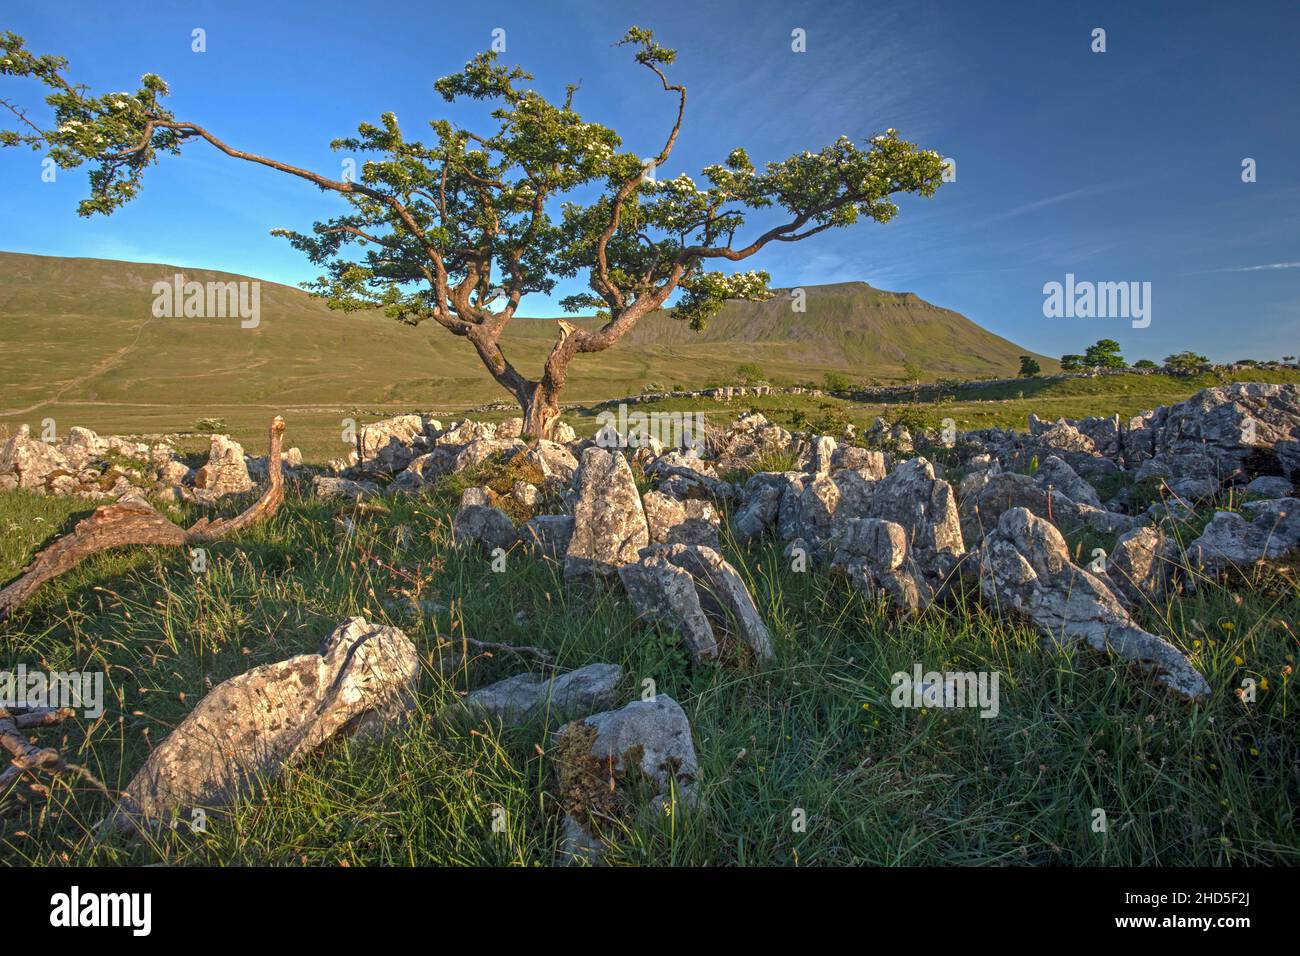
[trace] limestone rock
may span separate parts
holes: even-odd
[[[495,437],[498,439],[517,439],[522,436],[524,421],[522,417],[514,417],[499,423],[496,428]]]
[[[477,466],[493,457],[508,457],[525,450],[527,446],[517,439],[494,439],[478,439],[464,446],[456,453],[451,465],[451,472],[461,472]]]
[[[1168,408],[1154,429],[1153,454],[1171,464],[1176,476],[1218,481],[1236,480],[1260,474],[1290,475],[1295,466],[1295,453],[1300,444],[1300,386],[1259,383],[1238,383],[1205,389],[1183,402]]]
[[[214,500],[228,495],[245,493],[253,490],[255,486],[249,474],[242,446],[226,435],[211,435],[208,462],[196,471],[193,479],[195,489],[204,493],[199,497],[203,500]]]
[[[399,490],[406,492],[415,492],[430,484],[438,478],[454,471],[458,448],[446,446],[436,446],[430,451],[412,458],[403,470],[395,476],[392,484],[397,486]]]
[[[754,413],[744,416],[734,421],[718,441],[717,457],[725,469],[745,466],[761,458],[798,450],[794,438],[789,431],[768,421],[763,415]]]
[[[413,694],[420,667],[416,649],[400,630],[352,617],[327,637],[318,654],[307,654],[255,668],[216,686],[151,754],[131,780],[105,826],[129,830],[167,822],[175,812],[188,821],[191,808],[215,808],[252,793],[259,782],[275,778],[284,769],[339,736],[373,738],[403,719],[413,707]]]
[[[630,777],[647,780],[658,790],[652,803],[659,807],[679,801],[689,805],[695,802],[700,771],[689,722],[679,703],[661,693],[652,700],[635,700],[622,708],[595,714],[561,727],[549,751],[557,754],[556,773],[566,812],[580,822],[591,816],[593,809],[584,791],[605,800],[602,779],[613,777],[616,792],[624,790]]]
[[[639,617],[676,628],[695,661],[715,657],[718,651],[714,631],[701,606],[694,580],[689,572],[671,563],[664,555],[649,550],[639,563],[621,565],[618,570],[620,579]]]
[[[836,526],[832,540],[834,552],[830,568],[844,574],[861,590],[869,594],[883,592],[896,606],[909,610],[921,610],[930,604],[936,592],[937,583],[931,583],[913,559],[905,528],[894,522],[877,518],[854,517]]]
[[[759,660],[771,660],[774,656],[770,632],[763,621],[748,590],[736,569],[714,549],[698,545],[673,544],[654,546],[644,553],[662,555],[668,562],[688,572],[695,580],[701,607],[721,626],[745,643]]]
[[[463,489],[459,504],[461,509],[473,506],[493,506],[493,494],[490,489],[485,486],[471,486]]]
[[[831,456],[830,471],[834,472],[846,469],[856,471],[868,480],[881,480],[887,475],[885,457],[882,452],[851,445],[843,445],[836,448]]]
[[[360,481],[343,478],[324,476],[316,476],[312,482],[313,492],[319,498],[338,498],[356,500],[378,496],[380,492],[379,487],[372,481]]]
[[[588,575],[611,576],[620,565],[637,561],[639,549],[649,544],[649,532],[643,507],[630,468],[621,454],[589,446],[583,451],[581,465],[575,479],[577,496],[574,508],[574,528],[565,560],[565,577],[570,578]]]
[[[1052,485],[1053,489],[1060,492],[1076,503],[1089,505],[1098,508],[1102,508],[1102,503],[1093,486],[1079,476],[1077,472],[1061,458],[1054,456],[1049,456],[1041,462],[1035,478],[1040,486]]]
[[[702,544],[716,549],[720,546],[718,532],[720,517],[717,510],[710,501],[695,499],[682,501],[658,491],[649,491],[642,498],[651,543],[661,543]]]
[[[1071,563],[1067,544],[1055,526],[1021,506],[1005,511],[979,547],[978,560],[981,592],[1003,610],[1028,618],[1043,635],[1045,641],[1066,646],[1085,646],[1096,652],[1109,652],[1152,674],[1178,695],[1197,700],[1210,694],[1208,682],[1174,645],[1139,628],[1105,583]]]
[[[468,505],[459,509],[453,521],[453,539],[459,547],[477,542],[486,552],[496,549],[508,550],[518,540],[518,534],[509,516],[497,508],[485,505]]]
[[[30,437],[30,427],[24,423],[0,450],[0,475],[9,474],[16,476],[16,487],[26,489],[43,488],[48,477],[56,471],[70,469],[71,465],[65,457],[55,446]]]
[[[587,831],[579,820],[569,813],[561,820],[560,841],[557,855],[560,863],[567,866],[584,865],[596,865],[603,855],[605,847],[602,842]]]
[[[1107,561],[1107,575],[1109,582],[1115,585],[1131,603],[1139,607],[1160,600],[1172,592],[1181,576],[1179,572],[1181,564],[1177,541],[1158,527],[1137,527],[1121,535]]]
[[[496,426],[490,423],[483,423],[467,419],[462,421],[454,423],[447,429],[433,439],[433,443],[438,446],[464,446],[476,441],[493,439],[496,434]]]
[[[1101,508],[1077,503],[1054,487],[1050,491],[1032,477],[1014,472],[997,472],[987,471],[970,474],[963,480],[959,490],[961,533],[966,543],[974,545],[995,526],[1003,513],[1013,508],[1024,508],[1066,530],[1089,527],[1101,534],[1120,534],[1134,527],[1134,518]]]
[[[517,480],[512,487],[511,496],[514,500],[527,507],[534,507],[541,501],[541,493],[537,486],[527,481]]]
[[[1245,509],[1247,518],[1238,513],[1221,511],[1217,512],[1197,539],[1188,546],[1188,561],[1193,566],[1216,572],[1232,567],[1247,568],[1257,562],[1282,558],[1300,547],[1300,499],[1282,498],[1249,503]]]
[[[525,453],[525,460],[538,468],[545,477],[554,477],[567,484],[571,481],[578,467],[578,461],[565,446],[554,441],[538,440]]]
[[[359,456],[358,464],[362,471],[385,474],[394,474],[406,468],[411,461],[427,450],[430,435],[437,427],[437,423],[419,414],[406,414],[363,425],[358,436]]]
[[[558,561],[564,561],[573,532],[574,518],[570,515],[540,515],[532,518],[525,523],[520,535],[525,545],[537,556]]]
[[[659,490],[680,499],[707,497],[726,499],[733,495],[734,490],[730,484],[720,480],[715,469],[696,454],[671,450],[651,461],[645,468],[646,475],[657,480]]]
[[[826,435],[818,437],[813,443],[812,456],[809,467],[811,472],[815,475],[826,475],[831,473],[834,453],[837,449],[837,443],[833,437]]]
[[[162,465],[158,470],[158,480],[162,483],[169,486],[183,485],[192,478],[192,470],[181,461],[171,460]]]
[[[485,715],[510,723],[518,723],[551,713],[562,721],[569,721],[614,705],[617,687],[622,677],[622,669],[615,664],[596,663],[571,671],[549,675],[530,673],[519,674],[471,692],[463,702],[465,708],[476,716]]]
[[[1274,475],[1262,475],[1247,483],[1242,490],[1251,494],[1259,495],[1265,498],[1274,499],[1290,496],[1295,492],[1295,487],[1288,479]]]
[[[741,505],[732,516],[731,525],[733,535],[738,543],[744,544],[760,536],[775,524],[779,513],[781,497],[787,482],[785,477],[776,473],[760,472],[752,476],[745,484],[741,498]]]
[[[71,467],[78,469],[85,467],[91,460],[103,454],[107,447],[107,442],[90,429],[76,426],[70,428],[59,449]]]
[[[924,458],[917,458],[901,464],[882,480],[871,485],[867,516],[895,522],[907,531],[909,550],[930,554],[947,551],[957,555],[965,553],[956,498],[949,483],[936,477],[931,463]]]

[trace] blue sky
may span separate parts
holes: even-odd
[[[855,280],[919,294],[1043,354],[1075,353],[1102,336],[1118,339],[1131,360],[1192,348],[1218,360],[1300,353],[1300,3],[944,3],[654,2],[356,2],[186,3],[5,0],[0,27],[24,34],[33,50],[68,56],[74,78],[100,91],[132,88],[146,70],[167,78],[177,116],[202,124],[234,146],[339,175],[339,158],[326,144],[391,109],[412,137],[427,119],[446,116],[471,126],[473,112],[451,113],[431,84],[489,45],[494,27],[506,30],[506,60],[529,68],[539,89],[560,96],[567,82],[582,80],[576,106],[588,118],[615,127],[642,156],[657,152],[671,118],[671,101],[614,41],[632,23],[648,26],[680,55],[671,75],[690,89],[684,133],[660,178],[698,171],[742,145],[757,163],[820,147],[844,133],[860,141],[888,126],[956,161],[957,178],[930,200],[905,200],[894,223],[865,224],[766,251],[745,266],[767,269],[781,286]],[[43,184],[37,154],[0,150],[0,250],[116,258],[222,269],[295,284],[316,271],[270,229],[308,227],[342,209],[337,199],[274,172],[230,160],[197,143],[151,170],[141,198],[110,218],[79,219],[74,208],[87,189],[80,171]],[[1126,319],[1044,318],[1043,285],[1068,273],[1081,280],[1151,282],[1151,325],[1135,330]],[[0,96],[31,104],[35,89],[5,78]],[[557,314],[554,304],[540,297],[526,303],[529,314]],[[1248,156],[1257,162],[1257,182],[1242,183],[1240,163]],[[189,49],[194,27],[207,30],[207,53]],[[791,52],[791,30],[806,30],[807,53]],[[1106,53],[1089,49],[1095,27],[1106,29]]]

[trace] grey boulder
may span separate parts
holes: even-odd
[[[519,538],[511,518],[499,509],[485,505],[467,505],[458,511],[453,521],[453,538],[458,547],[476,543],[488,551],[499,548],[507,551]]]
[[[512,724],[526,721],[545,714],[552,714],[562,721],[568,721],[613,706],[622,671],[618,665],[597,663],[574,670],[552,675],[523,673],[473,691],[463,701],[464,708],[476,717],[487,716]]]
[[[565,558],[565,577],[572,578],[592,575],[611,577],[620,565],[637,561],[639,550],[649,544],[649,532],[641,500],[629,466],[621,454],[592,446],[583,450],[581,465],[577,474],[573,532]]]
[[[220,807],[254,792],[260,782],[275,778],[282,770],[338,737],[373,739],[404,719],[411,710],[420,664],[416,648],[400,630],[352,617],[327,637],[318,652],[258,667],[214,687],[151,754],[130,782],[104,825],[110,829],[133,830],[164,823],[177,813],[188,822],[190,810]]]
[[[1181,651],[1168,642],[1139,628],[1110,588],[1097,577],[1073,564],[1064,539],[1054,525],[1019,506],[1003,513],[996,527],[986,535],[978,551],[979,584],[985,597],[1005,611],[1028,619],[1043,635],[1044,641],[1067,647],[1083,646],[1097,652],[1108,652],[1149,673],[1175,693],[1191,700],[1209,696],[1210,686]]]
[[[713,628],[702,608],[694,580],[690,573],[667,560],[666,556],[648,548],[646,553],[638,563],[622,565],[618,570],[620,579],[637,613],[639,618],[676,628],[695,661],[716,657],[718,649]]]
[[[1233,512],[1218,511],[1206,526],[1201,535],[1188,546],[1188,561],[1194,566],[1216,573],[1232,567],[1246,568],[1258,562],[1274,560],[1284,557],[1300,546],[1300,500],[1292,497],[1248,503],[1244,508],[1246,516]]]

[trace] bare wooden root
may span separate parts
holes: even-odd
[[[58,724],[75,715],[71,709],[37,708],[12,711],[0,707],[0,747],[10,755],[10,764],[0,771],[0,805],[4,802],[14,786],[24,774],[35,776],[40,772],[53,775],[74,773],[105,795],[111,796],[104,784],[83,766],[66,762],[56,749],[38,747],[30,741],[25,731]]]
[[[0,620],[29,599],[45,582],[69,570],[91,555],[113,548],[136,545],[158,545],[176,547],[222,538],[269,517],[279,508],[284,496],[281,456],[284,421],[277,415],[270,427],[268,466],[269,485],[259,499],[236,517],[214,521],[202,517],[188,529],[180,528],[143,500],[129,500],[101,507],[77,524],[72,532],[58,539],[38,553],[20,577],[0,591]]]

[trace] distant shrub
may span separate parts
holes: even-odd
[[[1192,375],[1204,370],[1209,364],[1208,357],[1189,351],[1184,351],[1166,357],[1164,361],[1164,369],[1174,375]]]
[[[852,384],[847,376],[837,372],[826,372],[823,377],[823,382],[822,386],[825,390],[835,392],[851,390]]]

